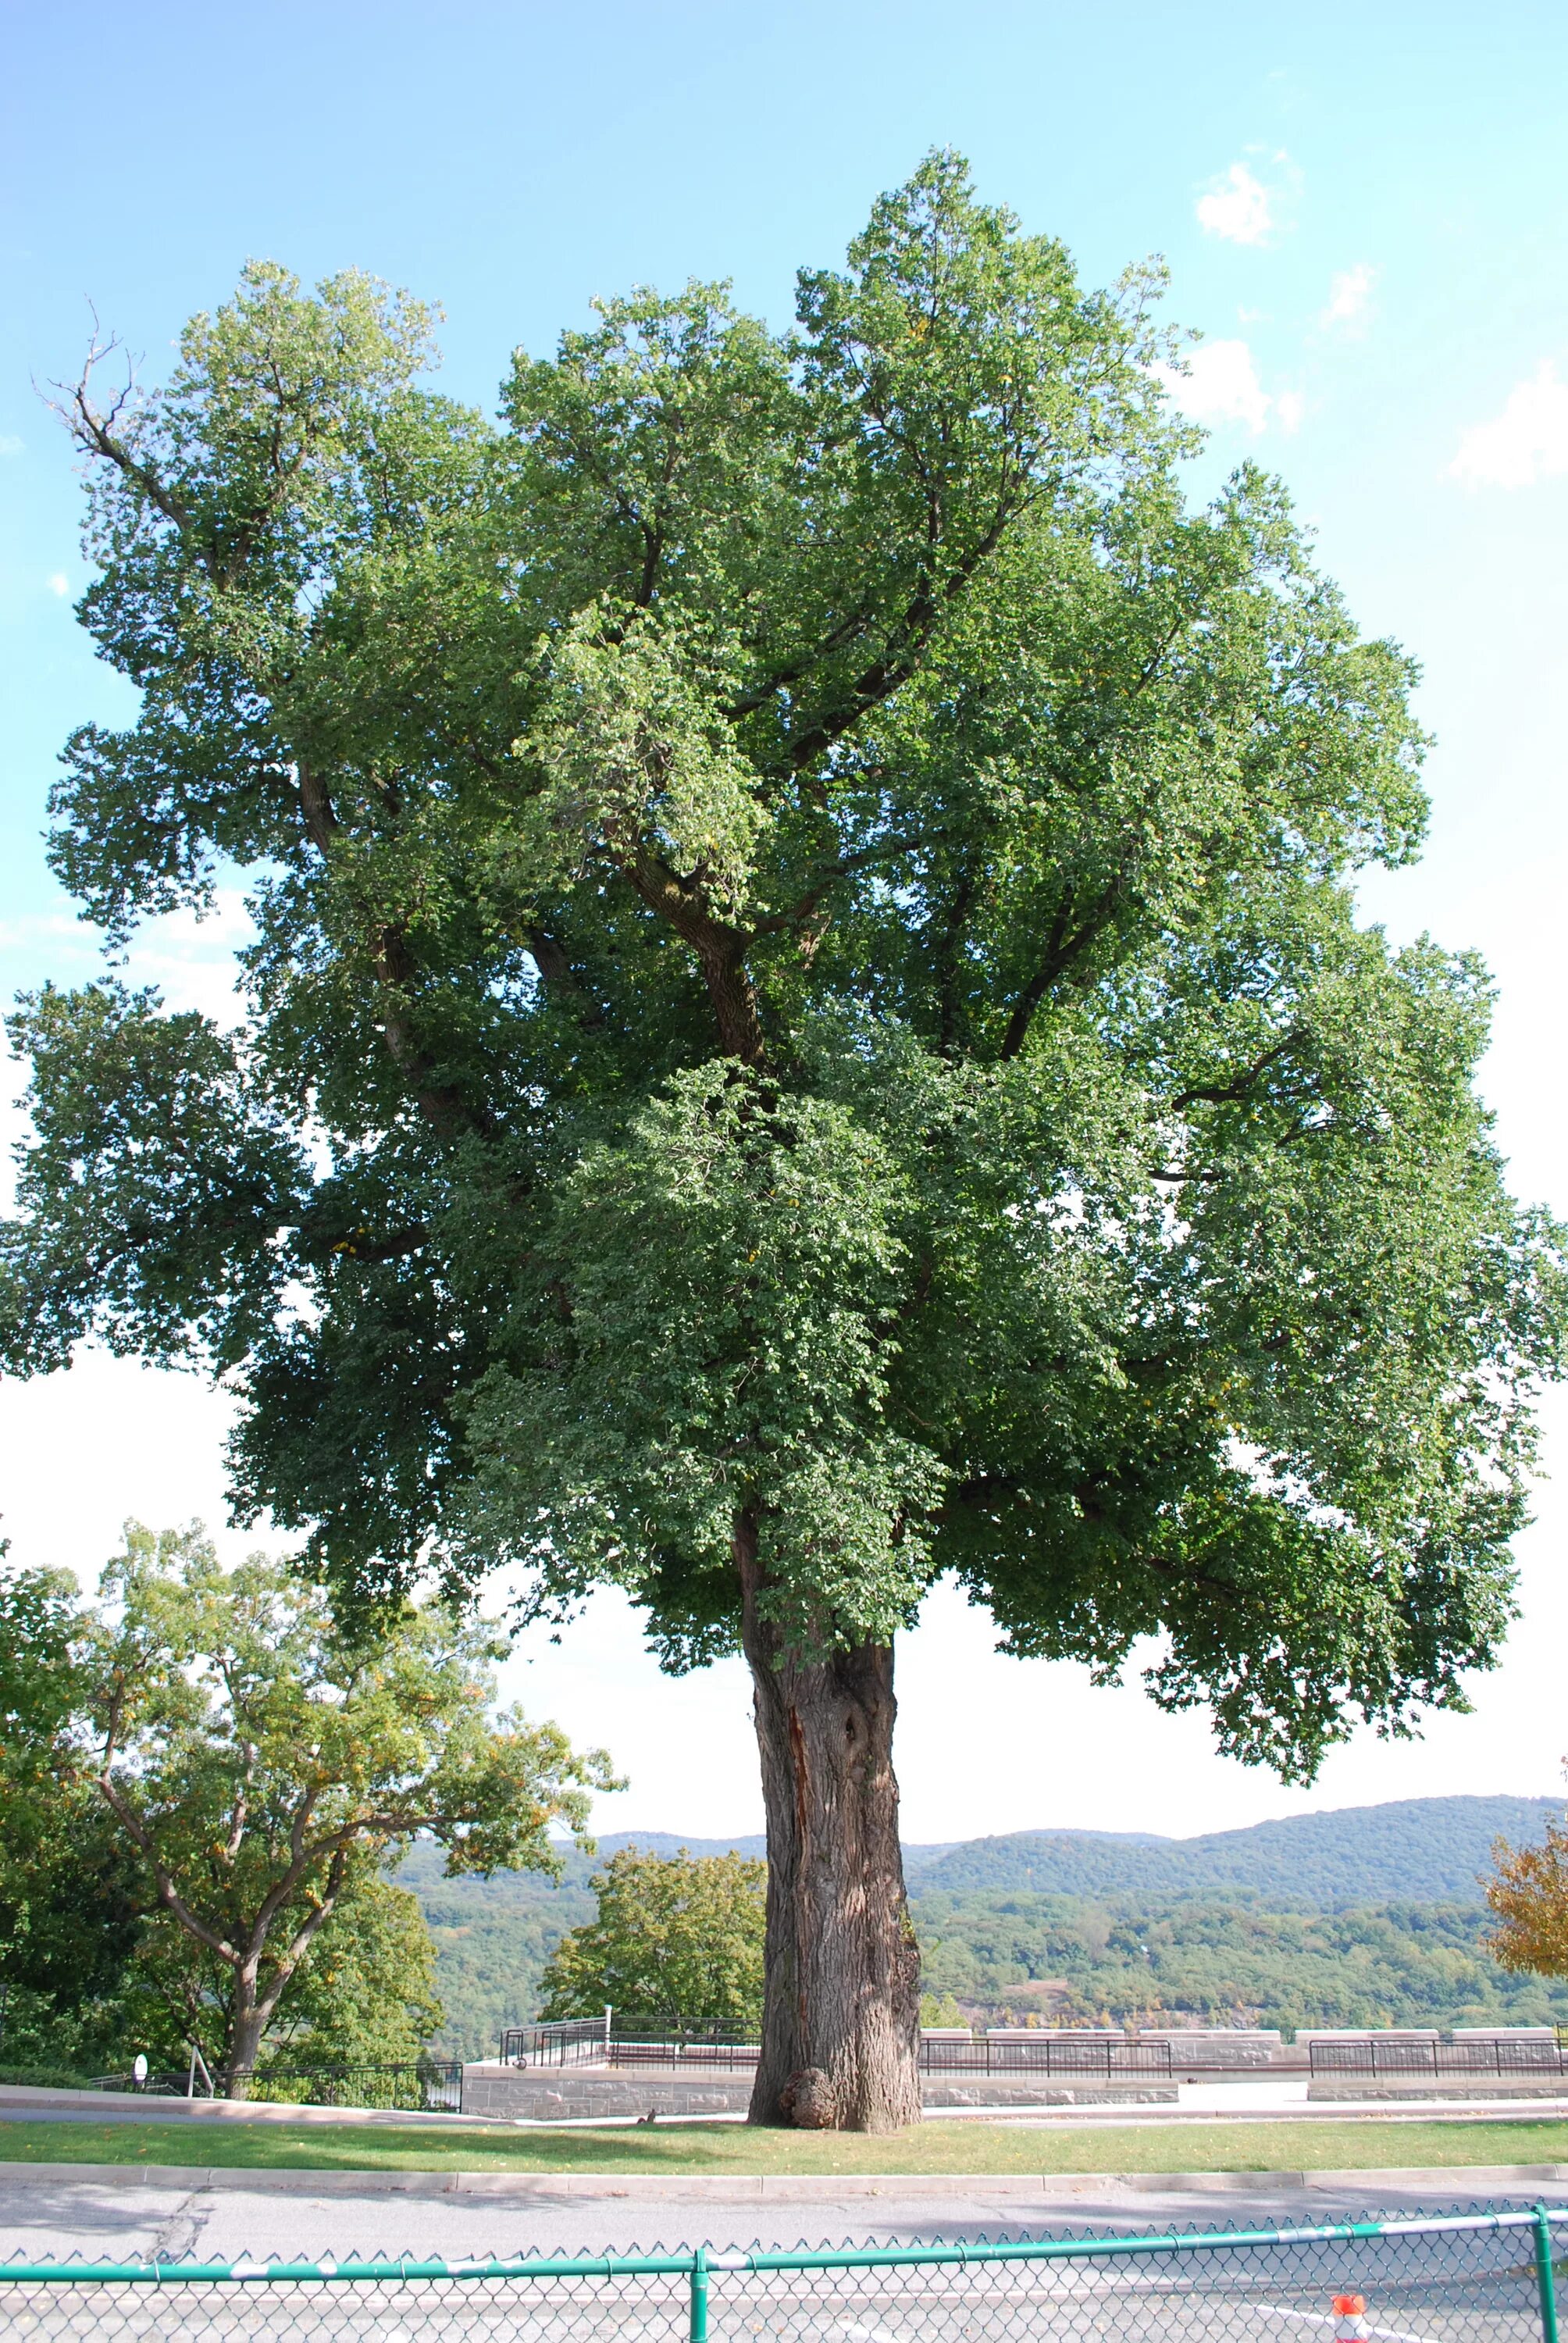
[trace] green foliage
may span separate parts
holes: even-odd
[[[630,1590],[672,1667],[736,1645],[735,1538],[756,1539],[767,1610],[804,1649],[889,1636],[946,1569],[993,1612],[1008,1650],[1082,1659],[1109,1679],[1152,1636],[1156,1700],[1212,1710],[1221,1747],[1302,1779],[1361,1721],[1396,1734],[1493,1659],[1512,1613],[1510,1540],[1524,1517],[1535,1385],[1557,1368],[1565,1291],[1560,1232],[1512,1202],[1472,1077],[1486,1043],[1488,983],[1474,960],[1356,926],[1355,872],[1414,854],[1424,820],[1408,659],[1359,633],[1272,481],[1244,467],[1204,510],[1186,506],[1180,465],[1193,440],[1158,389],[1151,273],[1086,291],[1061,246],[977,201],[960,160],[938,154],[877,205],[842,268],[801,274],[794,333],[774,336],[711,286],[612,302],[548,362],[518,356],[496,427],[427,388],[427,313],[358,276],[305,291],[270,263],[186,330],[169,384],[105,407],[85,379],[69,418],[92,475],[85,626],[143,699],[130,728],[77,733],[55,800],[54,867],[112,934],[246,870],[257,928],[235,1034],[105,986],[37,995],[18,1011],[34,1125],[0,1305],[12,1364],[50,1368],[86,1332],[147,1357],[207,1357],[241,1397],[231,1463],[240,1506],[294,1528],[348,1602],[510,1565],[554,1617],[602,1578]]]
[[[674,2018],[690,2026],[725,2024],[754,2031],[761,2021],[767,1869],[765,1864],[736,1855],[691,1858],[683,1848],[674,1858],[644,1853],[629,1845],[617,1852],[590,1882],[598,1899],[597,1917],[561,1938],[543,1972],[541,2016],[560,2018],[598,2016],[608,2004],[628,2015]]]
[[[19,1794],[13,1779],[4,1779],[5,1828],[0,1834],[0,1984],[8,1989],[2,2055],[106,2070],[124,2036],[126,1976],[146,1932],[147,1885],[144,1873],[93,1785],[66,1774],[57,1781]]]
[[[1300,2026],[1359,2026],[1562,2023],[1568,2019],[1568,1987],[1506,1976],[1489,1956],[1487,1910],[1476,1904],[1358,1904],[1331,1913],[1241,1895],[1152,1901],[1120,1898],[1104,1901],[1025,1894],[952,1896],[934,1893],[911,1899],[929,1990],[954,1996],[967,2015],[991,2024],[1046,2020],[1251,2023],[1292,2031]]]
[[[15,1973],[68,2017],[95,1982],[120,2036],[177,2064],[187,2039],[198,2042],[214,2071],[243,2078],[270,2038],[274,2056],[411,2057],[438,2021],[429,1937],[414,1896],[380,1877],[383,1864],[419,1835],[440,1844],[449,1874],[559,1865],[548,1830],[562,1820],[581,1836],[590,1789],[612,1781],[601,1752],[578,1757],[554,1726],[531,1726],[515,1708],[491,1718],[495,1630],[441,1607],[400,1606],[348,1625],[334,1619],[322,1590],[259,1555],[226,1574],[200,1528],[156,1536],[132,1523],[91,1613],[63,1603],[45,1621],[68,1665],[62,1695],[19,1741],[55,1786],[38,1801],[39,1830],[16,1864],[27,1901]],[[93,1875],[74,1870],[64,1842],[83,1814],[124,1896],[126,1927],[80,1908]],[[11,1608],[36,1645],[37,1589],[24,1587]],[[75,1922],[104,1975],[56,1948]]]
[[[344,1885],[323,1929],[300,1957],[262,2037],[256,2071],[413,2063],[424,2053],[445,2016],[436,1985],[436,1950],[417,1898],[365,1871]],[[135,2050],[146,2051],[154,2068],[184,2069],[191,2038],[200,2041],[215,2077],[232,2068],[236,1995],[224,1964],[193,1936],[154,1908],[112,2000],[98,2016],[98,2038],[109,2048],[103,2066],[123,2071]]]
[[[596,1907],[588,1887],[528,1883],[532,1892],[512,1904],[484,1893],[489,1883],[457,1882],[446,1888],[433,1881],[417,1890],[435,1949],[437,1994],[443,2014],[430,2045],[440,2055],[475,2058],[494,2057],[504,2028],[531,2019],[539,2006],[545,1968],[564,1932],[590,1921]]]
[[[0,1986],[5,1990],[5,2054],[10,2062],[96,2068],[108,2051],[116,1993],[140,1933],[136,1866],[95,1789],[61,1760],[62,1747],[85,1688],[87,1654],[76,1583],[65,1572],[18,1570],[0,1564]]]
[[[76,1686],[77,1645],[80,1629],[75,1583],[66,1572],[45,1570],[25,1571],[0,1565],[0,1755],[19,1781],[45,1771],[52,1743],[71,1715]]]
[[[733,1606],[729,1550],[736,1490],[719,1460],[745,1447],[759,1410],[769,1424],[768,1462],[752,1475],[780,1612],[808,1638],[816,1608],[884,1641],[911,1615],[926,1576],[930,1540],[919,1527],[938,1485],[928,1449],[898,1436],[886,1421],[890,1355],[874,1325],[896,1310],[904,1250],[893,1229],[901,1186],[887,1151],[835,1102],[801,1101],[771,1116],[733,1067],[678,1076],[618,1146],[591,1148],[556,1194],[554,1262],[565,1249],[583,1265],[573,1296],[570,1370],[525,1378],[498,1372],[479,1387],[468,1424],[475,1455],[497,1462],[496,1496],[475,1511],[470,1535],[518,1546],[557,1589],[591,1584],[628,1511],[703,1563],[678,1594],[640,1581],[670,1660],[680,1665],[726,1645]],[[886,1523],[902,1515],[911,1525],[901,1544],[889,1546]],[[636,1232],[636,1246],[599,1242],[605,1227]],[[569,1458],[571,1503],[563,1503],[558,1477]]]
[[[307,1962],[270,2036],[267,2063],[280,2066],[413,2065],[424,2052],[445,2017],[436,1982],[436,1949],[417,1898],[408,1889],[380,1879],[368,1879],[352,1899],[352,1926],[327,1931],[313,1958]]]
[[[35,1218],[18,1269],[26,1291],[49,1297],[47,1314],[17,1330],[37,1364],[66,1365],[74,1342],[95,1328],[119,1353],[240,1360],[270,1316],[276,1294],[265,1253],[280,1199],[307,1196],[305,1159],[280,1116],[246,1097],[246,1071],[234,1043],[196,1013],[166,1015],[156,995],[104,982],[67,995],[50,986],[21,998],[7,1028],[14,1048],[28,1056],[50,1106],[22,1170],[17,1199]],[[106,1224],[133,1240],[127,1248],[104,1249]]]

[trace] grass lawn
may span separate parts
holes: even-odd
[[[407,2169],[628,2174],[959,2174],[1292,2170],[1303,2168],[1568,2163],[1568,2119],[1495,2123],[1233,2123],[1167,2127],[1128,2125],[1081,2130],[1041,2130],[938,2120],[886,2138],[665,2123],[646,2130],[463,2131],[445,2142],[427,2129],[344,2123],[292,2128],[267,2123],[0,2122],[0,2161],[363,2170]]]

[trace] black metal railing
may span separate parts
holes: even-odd
[[[618,2010],[608,2026],[601,2017],[562,2017],[530,2026],[508,2026],[501,2036],[501,2063],[506,2066],[666,2066],[678,2061],[698,2066],[756,2066],[758,2047],[742,2026],[689,2025],[678,2017],[624,2017]]]
[[[1354,2040],[1309,2043],[1308,2047],[1312,2076],[1352,2075],[1382,2077],[1467,2075],[1504,2077],[1568,2076],[1568,2048],[1554,2039],[1504,2040],[1486,2037],[1473,2040],[1407,2039],[1382,2040],[1371,2036]]]
[[[1068,2077],[1168,2077],[1172,2071],[1171,2046],[1167,2041],[1131,2042],[1119,2038],[1081,2036],[1042,2029],[1037,2036],[970,2039],[931,2038],[921,2041],[919,2062],[922,2073],[1029,2074]]]
[[[500,2041],[500,2063],[526,2066],[563,2067],[605,2061],[610,2036],[603,2019],[543,2022],[504,2029]]]
[[[613,2013],[610,2019],[548,2022],[506,2029],[501,2041],[501,2063],[525,2066],[635,2068],[651,2066],[754,2067],[759,2046],[739,2026],[689,2025],[667,2018],[637,2018]],[[1032,2075],[1104,2078],[1171,2076],[1173,2056],[1170,2042],[1043,2030],[1020,2036],[972,2038],[924,2037],[920,2045],[919,2067],[927,2074]]]
[[[609,2046],[608,2064],[615,2068],[673,2064],[714,2067],[755,2067],[760,2053],[757,2040],[747,2038],[748,2029],[726,2026],[680,2026],[669,2022],[617,2021]]]
[[[673,2017],[626,2016],[616,2011],[608,2023],[603,2018],[544,2022],[506,2029],[501,2038],[501,2062],[508,2065],[562,2067],[591,2064],[616,2066],[687,2063],[715,2065],[755,2065],[759,2047],[741,2027],[719,2024],[690,2023]]]

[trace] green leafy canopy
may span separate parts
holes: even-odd
[[[640,2018],[690,2027],[729,2025],[754,2032],[761,2025],[767,1865],[736,1854],[692,1858],[686,1849],[666,1857],[629,1845],[617,1851],[590,1882],[598,1899],[597,1917],[563,1936],[542,1973],[540,2012],[545,2020],[597,2017],[609,2006],[629,2022]]]
[[[270,264],[188,329],[167,386],[105,404],[85,377],[67,411],[93,477],[85,625],[144,698],[135,726],[76,734],[55,799],[54,866],[112,936],[243,870],[256,925],[232,1033],[106,985],[24,1001],[12,1028],[35,1072],[5,1306],[15,1367],[52,1367],[89,1333],[140,1356],[210,1360],[242,1394],[230,1463],[241,1509],[270,1509],[344,1591],[374,1595],[437,1565],[455,1586],[506,1564],[558,1617],[606,1578],[633,1594],[673,1667],[734,1647],[737,1525],[756,1535],[769,1606],[800,1646],[889,1638],[945,1570],[991,1608],[1009,1650],[1081,1657],[1109,1676],[1150,1636],[1157,1700],[1212,1707],[1223,1747],[1303,1777],[1360,1717],[1397,1732],[1493,1656],[1511,1613],[1509,1541],[1524,1518],[1533,1386],[1557,1368],[1565,1296],[1561,1232],[1512,1202],[1472,1079],[1486,1039],[1489,985],[1474,960],[1356,925],[1354,872],[1415,854],[1424,818],[1409,659],[1358,632],[1271,480],[1248,466],[1197,509],[1181,475],[1193,439],[1162,395],[1156,270],[1085,291],[1061,246],[977,199],[960,160],[938,154],[875,206],[843,269],[801,275],[795,329],[774,335],[713,286],[609,302],[548,362],[518,356],[494,423],[428,388],[429,314],[357,275],[307,293]]]

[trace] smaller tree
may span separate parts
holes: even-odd
[[[265,2040],[289,2006],[307,2024],[312,2002],[340,2009],[357,1959],[365,2007],[392,2008],[398,2033],[434,2010],[428,1966],[414,1959],[400,1994],[383,1973],[411,1957],[405,1899],[380,1882],[385,1865],[418,1835],[444,1845],[448,1874],[519,1867],[559,1872],[548,1826],[562,1821],[581,1839],[592,1788],[618,1787],[603,1752],[575,1753],[554,1725],[531,1725],[515,1707],[492,1717],[493,1664],[508,1648],[490,1625],[441,1605],[404,1605],[376,1619],[336,1620],[322,1589],[261,1555],[226,1574],[201,1527],[157,1535],[133,1523],[103,1580],[98,1609],[76,1614],[59,1674],[69,1712],[48,1718],[56,1765],[93,1783],[145,1877],[145,1905],[161,1926],[137,1953],[142,1988],[173,2007],[236,2098],[245,2097]],[[363,1924],[312,1959],[320,1932],[352,1907]]]
[[[608,2004],[634,2014],[673,2018],[688,2027],[723,2024],[753,2032],[760,2026],[762,2005],[767,1865],[734,1853],[694,1859],[685,1848],[668,1858],[630,1846],[618,1851],[590,1882],[598,1898],[598,1917],[562,1937],[544,1972],[541,2014],[547,2020],[597,2016]]]
[[[60,1762],[61,1744],[78,1693],[74,1645],[79,1630],[79,1592],[67,1572],[0,1568],[0,1990],[5,2019],[0,2054],[8,2068],[74,2066],[103,2053],[102,2015],[114,2002],[139,1933],[133,1861],[91,1785]]]
[[[1495,1961],[1506,1970],[1550,1976],[1568,1976],[1568,1821],[1548,1824],[1543,1844],[1515,1848],[1502,1839],[1495,1844],[1495,1871],[1485,1885],[1486,1901],[1500,1925],[1484,1939]]]
[[[258,2051],[256,2073],[268,2077],[269,2096],[307,2095],[272,2078],[278,2071],[312,2077],[352,2067],[417,2065],[444,2017],[436,1978],[436,1947],[417,1896],[381,1875],[373,1859],[356,1865],[330,1916],[287,1983]],[[184,2066],[187,2043],[198,2040],[216,2075],[223,2054],[222,2029],[232,2003],[229,1965],[165,1912],[155,1906],[123,1978],[116,2009],[117,2044],[135,2043],[156,2066]]]

